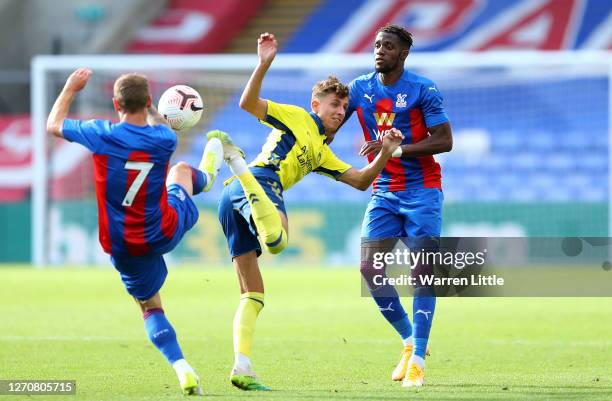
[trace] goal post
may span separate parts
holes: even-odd
[[[440,156],[446,200],[443,232],[448,235],[612,236],[612,162],[612,53],[595,51],[575,52],[474,52],[412,53],[406,61],[406,67],[435,81],[443,94],[455,137],[455,147],[452,153]],[[91,231],[97,228],[94,216],[97,210],[88,190],[56,191],[59,186],[80,185],[69,174],[76,168],[84,182],[92,178],[84,174],[80,156],[54,143],[45,131],[46,117],[69,72],[81,66],[94,70],[95,81],[75,101],[75,116],[113,118],[109,90],[115,77],[125,72],[141,72],[150,76],[155,101],[167,86],[184,83],[202,91],[208,113],[195,131],[179,136],[179,154],[188,158],[195,156],[202,130],[217,128],[217,124],[235,134],[237,142],[253,149],[263,144],[266,136],[246,134],[266,130],[253,119],[247,121],[235,101],[258,60],[255,55],[101,55],[97,56],[38,56],[33,59],[31,71],[32,183],[32,263],[37,266],[72,263],[97,263],[94,251],[67,258],[65,248],[80,246],[72,243],[82,237],[57,231],[57,210],[72,215],[72,225],[88,226],[88,247],[92,247]],[[292,218],[291,203],[296,202],[297,245],[309,244],[293,254],[317,255],[321,264],[351,264],[353,259],[346,260],[358,235],[358,226],[369,196],[321,179],[307,179],[301,190],[301,183],[287,192],[290,222]],[[335,73],[344,82],[373,70],[372,54],[279,54],[264,81],[263,94],[308,108],[309,90],[315,82]],[[365,164],[356,155],[361,135],[354,116],[331,146],[335,153],[357,166]],[[207,255],[217,255],[211,245],[207,254],[180,252],[177,260],[220,261]],[[206,224],[214,224],[214,202],[209,199],[198,204],[207,212]],[[575,219],[566,218],[566,213],[579,213]],[[328,224],[331,218],[338,218],[338,224]],[[581,141],[593,141],[593,146],[585,146]],[[564,173],[569,187],[563,188]],[[212,235],[222,244],[216,230]],[[200,235],[213,232],[206,228]],[[59,236],[70,239],[54,241]],[[247,151],[250,160],[256,155]],[[218,193],[222,186],[215,184]]]

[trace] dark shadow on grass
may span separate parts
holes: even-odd
[[[455,388],[458,387],[462,388],[481,387],[495,387],[500,388],[506,386],[510,388],[519,388],[524,389],[528,388],[539,389],[552,389],[577,390],[581,390],[585,389],[592,390],[607,390],[612,391],[612,386],[607,385],[605,386],[592,385],[590,386],[579,385],[578,383],[574,386],[561,386],[533,385],[529,384],[515,385],[491,384],[481,384],[468,383],[464,384],[436,384],[432,387],[451,387]]]
[[[237,392],[233,394],[214,394],[206,393],[205,396],[215,398],[258,399],[291,400],[353,400],[357,401],[384,400],[408,400],[464,401],[520,400],[526,399],[533,400],[561,400],[566,401],[581,400],[612,400],[611,386],[599,387],[542,386],[532,385],[516,385],[508,386],[507,390],[503,390],[503,386],[488,384],[479,385],[475,384],[447,385],[436,384],[419,389],[405,389],[403,394],[388,394],[384,393],[376,394],[372,391],[364,391],[370,394],[358,394],[359,390],[340,390],[336,393],[332,390],[302,390],[280,389],[264,392]],[[452,387],[459,391],[450,395],[439,394],[438,390],[452,391]],[[486,393],[482,394],[475,394],[479,388],[487,388]],[[603,390],[585,394],[584,390]],[[550,391],[537,391],[540,389],[549,390],[553,389],[561,391],[556,392]],[[462,390],[467,392],[462,395]]]

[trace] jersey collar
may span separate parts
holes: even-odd
[[[399,83],[405,79],[409,72],[408,71],[405,67],[404,70],[404,71],[396,82],[390,85],[384,85],[380,77],[380,73],[376,73],[376,79],[378,83],[384,87],[389,88],[395,88]]]
[[[310,115],[317,125],[319,132],[320,135],[325,135],[325,129],[321,120],[320,117],[313,112],[309,112]]]

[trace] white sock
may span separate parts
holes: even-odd
[[[239,352],[235,354],[235,361],[234,368],[239,371],[244,372],[248,372],[252,371],[252,366],[249,357]]]
[[[411,358],[410,363],[414,363],[423,368],[425,367],[425,360],[419,356],[413,354]]]
[[[172,365],[177,375],[181,376],[180,375],[187,372],[193,372],[193,369],[188,363],[185,359],[180,359],[175,362]]]
[[[410,337],[403,339],[402,340],[404,346],[413,345],[414,343],[412,334]]]
[[[231,172],[238,177],[248,171],[248,166],[245,160],[245,159],[240,156],[235,156],[237,157],[232,157],[228,162]]]

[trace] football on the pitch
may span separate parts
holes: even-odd
[[[177,85],[169,88],[163,93],[159,101],[158,108],[159,113],[166,119],[174,130],[183,131],[191,128],[197,124],[201,117],[203,109],[203,102],[199,93],[194,89],[185,85]]]

